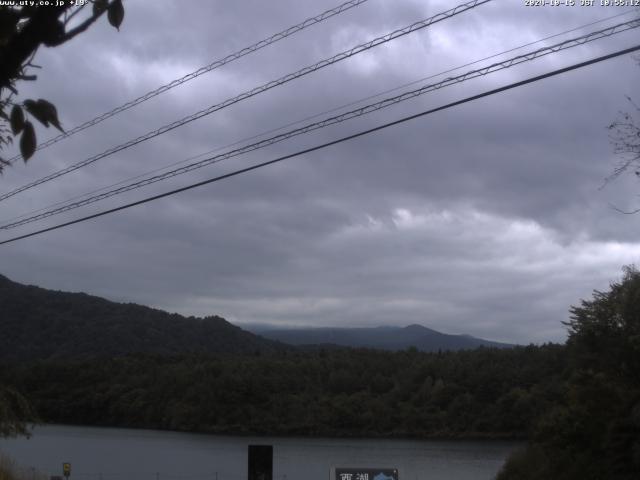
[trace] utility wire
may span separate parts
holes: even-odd
[[[1,221],[0,229],[5,228],[4,224],[33,215],[51,208],[66,204],[75,200],[93,195],[112,188],[144,177],[206,156],[279,131],[284,129],[364,102],[423,82],[497,57],[570,33],[623,16],[636,12],[630,10],[557,33],[545,37],[468,63],[397,86],[321,112],[303,118],[257,134],[227,144],[167,165],[124,179],[112,184],[92,190],[52,204],[11,217]]]
[[[138,137],[134,139],[93,156],[4,194],[0,195],[0,201],[7,199],[19,193],[79,169],[106,157],[158,136],[246,99],[341,61],[380,45],[417,31],[486,3],[493,0],[472,0],[451,9],[369,41],[342,52],[330,58],[321,61],[289,74],[219,103]]]
[[[6,230],[14,228],[78,208],[139,188],[198,169],[237,156],[269,146],[299,135],[304,134],[380,110],[427,93],[475,78],[493,73],[551,54],[632,29],[640,27],[640,18],[607,28],[530,52],[475,70],[432,84],[353,110],[266,139],[160,174],[74,202],[16,221],[0,225],[0,230]]]
[[[215,61],[192,72],[161,86],[154,90],[85,122],[38,145],[37,151],[48,147],[79,132],[96,125],[101,122],[180,85],[261,49],[286,38],[307,28],[362,4],[369,0],[351,0],[315,16],[311,17],[296,25],[290,27],[269,37]],[[13,162],[21,158],[20,153],[8,160]]]
[[[357,138],[434,113],[500,93],[545,79],[565,73],[640,50],[640,44],[635,46],[543,74],[513,83],[435,108],[412,115],[325,143],[248,167],[186,186],[130,203],[33,232],[6,240],[0,241],[0,245],[6,244],[100,217],[147,203],[229,178],[296,157],[319,150]]]

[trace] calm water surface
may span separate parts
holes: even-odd
[[[274,480],[329,480],[332,467],[367,467],[398,468],[400,480],[492,480],[510,452],[520,444],[513,442],[473,441],[426,441],[236,437],[125,429],[60,426],[39,426],[30,439],[0,439],[0,451],[10,455],[24,466],[33,467],[50,475],[62,475],[62,462],[70,462],[72,466],[71,480],[247,480],[247,445],[252,444],[269,444],[274,446]]]

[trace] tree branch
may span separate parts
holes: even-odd
[[[43,42],[47,33],[51,31],[52,27],[58,20],[59,15],[63,13],[67,7],[63,6],[51,6],[44,8],[35,10],[32,17],[28,20],[20,31],[13,35],[7,44],[0,49],[0,87],[6,87],[14,91],[11,85],[12,81],[21,71],[23,64]]]
[[[69,15],[66,17],[64,22],[66,26],[71,19],[76,15],[82,11],[87,4],[88,3],[85,3],[75,10]]]
[[[88,18],[83,22],[77,26],[67,32],[61,37],[56,41],[51,43],[49,46],[57,46],[62,44],[72,39],[72,38],[88,29],[100,16],[102,16],[107,9],[104,9],[97,12]]]

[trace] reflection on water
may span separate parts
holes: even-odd
[[[329,480],[331,467],[367,467],[398,468],[400,480],[488,480],[493,478],[510,452],[519,445],[514,442],[463,441],[426,441],[235,437],[140,430],[59,426],[42,426],[36,428],[31,439],[0,439],[0,450],[11,455],[21,464],[38,469],[50,475],[62,475],[62,462],[69,462],[73,465],[70,480],[245,480],[247,476],[247,445],[252,444],[269,444],[274,446],[274,480]]]

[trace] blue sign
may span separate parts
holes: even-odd
[[[398,469],[352,468],[335,468],[335,476],[334,480],[398,480]]]

